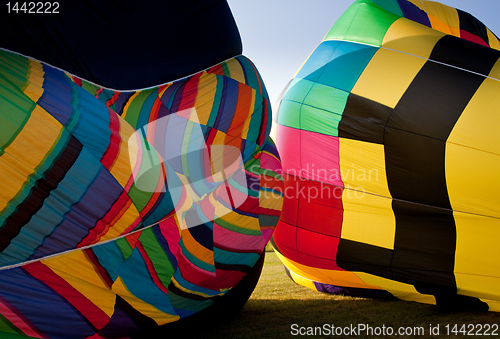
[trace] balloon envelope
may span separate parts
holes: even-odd
[[[496,174],[500,165],[498,135],[495,131],[500,110],[497,93],[500,89],[499,41],[493,33],[468,13],[432,1],[358,0],[342,15],[288,85],[281,98],[277,116],[277,143],[283,164],[285,187],[283,212],[274,236],[275,245],[294,280],[314,289],[358,293],[385,290],[402,299],[432,303],[465,305],[472,308],[500,311],[500,279],[499,248],[496,244],[500,236],[499,220],[500,210],[496,193],[500,187]]]
[[[51,50],[56,47],[72,54],[71,43],[91,48],[86,40],[70,39],[71,28],[66,31],[59,29],[70,18],[64,13],[38,28],[59,32],[47,38],[58,40],[59,46],[41,44],[28,22],[24,28],[34,34],[33,56],[26,50],[0,52],[0,220],[0,332],[39,338],[120,338],[191,317],[221,302],[227,309],[218,308],[212,319],[223,321],[234,314],[249,296],[259,277],[264,248],[277,222],[281,207],[280,184],[280,163],[274,144],[268,137],[271,123],[269,99],[261,78],[252,62],[239,54],[239,36],[225,1],[210,1],[213,12],[205,11],[207,2],[193,2],[189,7],[173,1],[150,6],[152,2],[143,3],[151,11],[161,11],[167,5],[192,23],[182,41],[197,44],[192,31],[204,27],[198,38],[212,37],[194,61],[188,58],[192,50],[176,45],[167,48],[175,55],[157,59],[153,46],[127,54],[102,54],[102,65],[88,49],[74,61]],[[116,14],[106,9],[94,21],[106,27],[106,19],[133,15],[134,9],[116,2]],[[212,23],[211,13],[233,28],[220,36],[220,27]],[[88,14],[91,1],[74,5]],[[44,60],[41,51],[60,58]],[[147,22],[148,18],[138,11],[137,21]],[[110,70],[104,66],[109,59],[117,64]],[[180,79],[172,81],[180,68],[184,69]],[[172,32],[156,30],[168,38]],[[220,48],[221,38],[230,48]],[[153,86],[137,90],[144,82]],[[81,78],[91,73],[90,82]],[[186,66],[179,68],[174,59]],[[222,302],[228,298],[237,302]]]

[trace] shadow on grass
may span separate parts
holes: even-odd
[[[350,336],[343,335],[337,336],[330,335],[327,331],[319,335],[305,336],[311,338],[353,337],[358,338],[476,338],[480,335],[466,335],[450,333],[454,325],[483,324],[500,325],[500,313],[492,312],[455,312],[441,309],[437,306],[392,299],[374,299],[337,296],[317,292],[296,284],[286,276],[283,266],[275,254],[266,252],[265,264],[258,284],[252,295],[238,314],[231,313],[233,319],[229,320],[227,315],[210,313],[212,320],[208,320],[204,317],[197,318],[190,326],[173,326],[164,332],[157,332],[154,336],[140,337],[140,339],[189,338],[215,338],[219,339],[262,338],[297,338],[301,332],[307,334],[308,328],[331,328],[331,325],[342,328],[363,326],[375,328],[392,327],[396,333],[392,336],[358,331]],[[493,336],[491,329],[487,337],[484,328],[480,337],[495,338],[500,337],[500,328]],[[412,331],[412,335],[396,335],[400,327],[408,328]],[[449,325],[450,335],[446,335],[446,325]],[[417,335],[416,331],[424,330],[423,334]],[[439,336],[436,330],[439,324]],[[429,332],[432,327],[433,335]]]
[[[334,337],[331,326],[345,328],[353,335],[343,335],[335,337],[378,338],[468,338],[476,338],[477,336],[468,336],[461,333],[446,335],[446,324],[450,331],[455,324],[461,325],[466,324],[500,324],[500,314],[492,312],[456,312],[444,311],[435,306],[397,300],[367,299],[344,297],[340,296],[338,300],[299,300],[295,299],[277,300],[250,299],[238,315],[228,323],[224,323],[224,319],[220,319],[222,324],[208,324],[200,322],[198,326],[183,329],[177,333],[169,333],[161,338],[173,337],[206,338],[288,338],[301,337],[300,333],[305,334],[317,327],[322,329],[322,333],[316,328],[316,335],[306,336],[311,338]],[[397,331],[402,327],[412,334],[398,335]],[[496,331],[496,336],[490,331],[488,338],[500,337],[500,330]],[[365,326],[365,331],[359,331],[359,326]],[[382,331],[386,328],[385,335],[381,332],[377,336],[377,331]],[[393,329],[394,335],[390,335],[389,327]],[[432,326],[434,335],[429,332]],[[436,329],[439,324],[439,336]],[[370,333],[369,327],[373,328]]]

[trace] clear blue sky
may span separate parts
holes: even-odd
[[[321,40],[341,14],[355,1],[353,0],[229,0],[228,1],[238,26],[243,42],[243,53],[255,63],[264,80],[270,96],[271,103],[274,107],[279,95],[290,79]],[[500,37],[500,0],[442,0],[439,2],[468,12],[480,20]]]

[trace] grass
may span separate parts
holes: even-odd
[[[455,324],[465,325],[486,324],[500,326],[500,313],[490,312],[479,313],[463,312],[446,312],[439,310],[436,306],[397,300],[369,299],[330,295],[314,291],[296,284],[288,278],[281,263],[274,252],[267,252],[263,271],[257,287],[251,297],[236,318],[230,323],[204,332],[203,338],[289,338],[302,337],[298,335],[292,335],[292,324],[298,324],[294,329],[295,334],[302,328],[303,333],[314,330],[314,327],[330,326],[356,328],[360,324],[372,327],[373,334],[366,332],[358,332],[350,337],[365,338],[476,338],[480,335],[464,335],[459,331],[455,334],[450,332]],[[424,335],[396,335],[399,327],[424,328]],[[382,326],[394,328],[395,335],[376,335],[378,331],[383,331]],[[306,336],[310,338],[335,337],[324,331],[322,335]],[[430,335],[430,325],[436,334],[438,324],[440,335]],[[500,337],[500,328],[495,336],[479,336],[491,338]],[[446,325],[449,325],[450,335],[446,335]],[[469,333],[474,333],[481,328],[479,326]],[[473,327],[464,327],[466,333]],[[485,328],[476,333],[485,334]]]

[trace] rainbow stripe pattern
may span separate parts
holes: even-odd
[[[123,338],[144,329],[152,328],[189,317],[217,301],[239,282],[258,260],[278,220],[282,204],[280,162],[275,146],[269,137],[271,111],[266,90],[254,65],[246,57],[238,56],[186,78],[152,88],[128,92],[120,92],[101,88],[35,60],[5,51],[0,51],[0,261],[0,333],[40,338]],[[248,188],[244,204],[233,210],[221,188],[206,195],[197,211],[206,215],[210,221],[196,227],[181,229],[175,210],[177,204],[166,189],[149,192],[140,190],[136,185],[129,155],[129,140],[137,130],[172,112],[195,107],[207,144],[230,145],[240,151]],[[165,172],[151,176],[159,188],[167,185]],[[236,179],[229,176],[227,183],[241,190]]]

